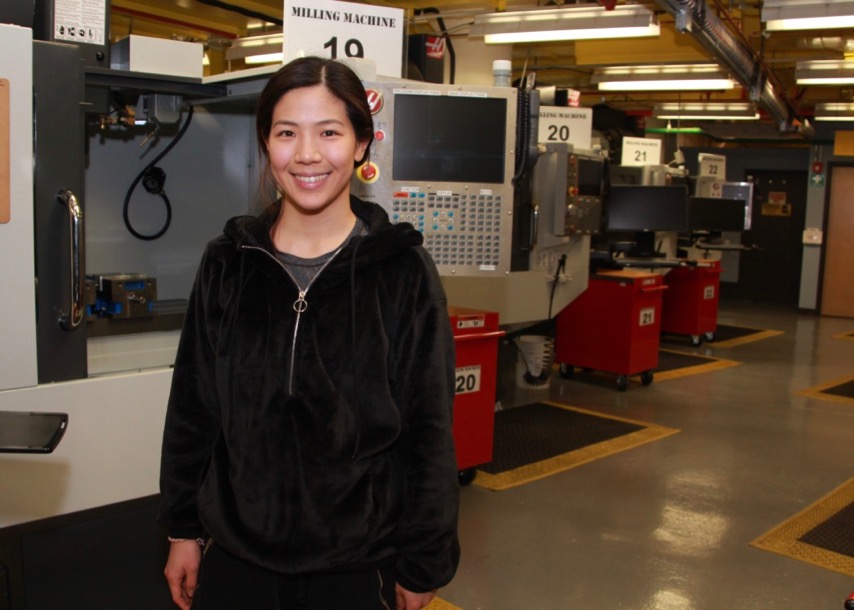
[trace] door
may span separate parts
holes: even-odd
[[[83,378],[88,374],[85,320],[72,329],[60,320],[69,320],[76,308],[75,287],[79,288],[79,282],[73,281],[73,268],[77,268],[77,279],[85,272],[85,257],[79,248],[76,266],[72,245],[70,207],[58,199],[59,192],[68,188],[82,203],[84,179],[84,117],[81,105],[84,97],[84,78],[79,45],[33,41],[34,161],[34,213],[36,240],[37,350],[39,384]]]
[[[854,167],[848,166],[831,165],[829,169],[829,193],[825,218],[823,264],[821,280],[820,313],[824,315],[854,317],[854,273],[852,265],[854,258],[854,247],[850,238],[854,233],[854,205],[851,205],[851,194],[854,190]]]
[[[742,243],[757,246],[758,250],[742,252],[739,258],[738,295],[747,300],[798,306],[802,256],[802,235],[805,219],[808,179],[807,172],[793,171],[756,170],[746,172],[746,180],[754,182],[754,197],[750,230],[743,233]]]

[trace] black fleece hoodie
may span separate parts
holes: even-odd
[[[174,537],[191,538],[207,534],[226,550],[259,566],[287,575],[359,569],[395,564],[400,585],[419,593],[448,584],[460,561],[456,530],[459,488],[451,428],[454,367],[454,341],[447,314],[447,304],[435,267],[422,247],[422,237],[409,223],[391,224],[382,207],[351,197],[351,207],[368,228],[368,235],[353,237],[318,275],[304,294],[305,310],[297,313],[298,288],[275,256],[269,234],[276,214],[231,218],[222,236],[208,244],[196,277],[176,359],[162,448],[160,521]]]

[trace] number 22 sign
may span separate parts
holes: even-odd
[[[329,0],[285,0],[283,24],[283,53],[285,62],[303,56],[320,56],[334,59],[353,58],[365,58],[375,61],[378,75],[400,77],[402,73],[402,55],[404,31],[404,10]]]

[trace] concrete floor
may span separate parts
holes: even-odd
[[[680,429],[680,433],[511,490],[493,492],[473,485],[463,488],[460,529],[463,555],[457,578],[439,594],[442,599],[465,610],[611,610],[615,608],[663,610],[782,609],[790,610],[841,609],[854,584],[849,576],[749,546],[750,542],[854,476],[854,405],[794,395],[798,391],[854,374],[854,342],[831,337],[835,334],[854,331],[854,319],[828,318],[798,313],[791,308],[722,302],[718,323],[785,331],[782,335],[725,349],[708,342],[694,349],[687,341],[680,350],[743,362],[739,366],[617,391],[614,384],[553,378],[546,390],[516,389],[513,369],[504,365],[499,374],[499,397],[504,408],[547,399],[599,412]]]

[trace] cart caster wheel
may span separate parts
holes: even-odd
[[[565,379],[569,379],[573,378],[574,374],[574,366],[564,363],[560,363],[559,368],[559,373],[561,377]]]
[[[622,392],[628,390],[629,381],[628,376],[624,375],[619,375],[616,381],[617,389]]]
[[[641,381],[643,385],[647,386],[652,384],[654,376],[653,371],[646,371],[641,374]]]
[[[714,332],[708,332],[703,336],[705,336],[705,340],[708,342],[712,342],[715,340],[715,336]]]
[[[701,345],[703,341],[703,337],[698,335],[692,335],[691,338],[691,345],[695,347],[699,346]]]
[[[458,471],[458,475],[459,485],[466,486],[470,484],[475,480],[477,472],[475,468],[471,468],[467,469]]]

